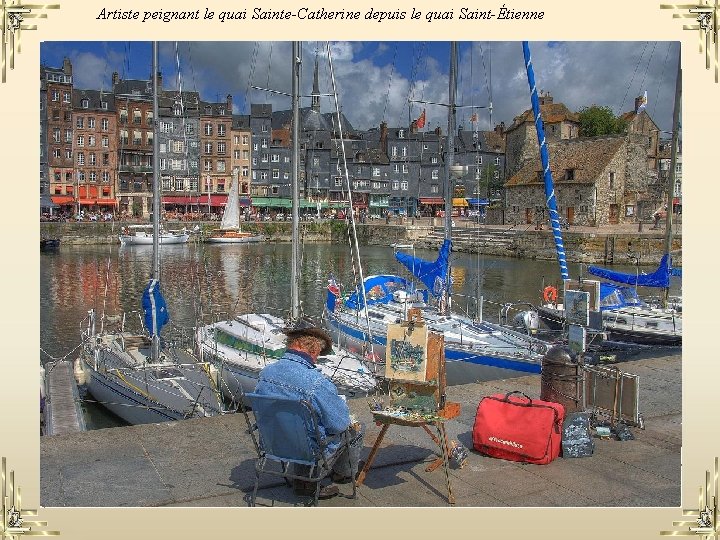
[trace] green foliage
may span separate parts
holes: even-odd
[[[625,132],[627,127],[627,122],[615,116],[610,108],[606,106],[602,106],[592,105],[592,106],[583,108],[579,113],[580,127],[580,136],[586,137],[613,134],[620,134]]]

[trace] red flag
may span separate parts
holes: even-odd
[[[416,121],[416,124],[418,129],[422,129],[424,126],[426,122],[426,117],[425,108],[419,117]]]
[[[473,122],[477,122],[478,120],[478,118],[477,113],[473,113],[471,116],[470,121]]]

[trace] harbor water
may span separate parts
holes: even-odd
[[[192,242],[184,245],[161,246],[161,283],[173,327],[189,336],[197,324],[248,312],[263,312],[283,316],[290,310],[290,243],[270,243],[213,245]],[[40,276],[40,363],[64,357],[74,361],[78,354],[81,337],[89,309],[108,316],[125,315],[129,326],[138,327],[141,315],[141,297],[151,273],[152,246],[85,245],[81,246],[62,246],[57,252],[41,253]],[[497,322],[503,303],[540,303],[543,286],[550,284],[557,286],[561,283],[556,261],[524,260],[458,253],[453,255],[454,310],[476,314],[478,292],[484,297],[483,314],[485,319]],[[303,314],[319,320],[325,300],[328,277],[333,274],[349,293],[355,282],[351,253],[347,246],[323,243],[303,244],[300,295]],[[364,276],[382,273],[405,274],[394,258],[392,247],[369,246],[360,248]],[[87,425],[90,429],[117,425],[120,421],[89,401],[84,404]],[[585,270],[578,265],[569,264],[570,276],[577,276]],[[415,255],[434,260],[436,252],[418,250]],[[634,267],[617,265],[617,269],[631,271]]]

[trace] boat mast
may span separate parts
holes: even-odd
[[[293,165],[292,186],[292,243],[291,252],[292,256],[291,263],[291,317],[292,321],[298,320],[300,316],[299,287],[299,218],[299,174],[300,170],[299,163],[299,94],[301,59],[300,54],[300,41],[293,41],[292,48],[292,119],[292,161]]]
[[[454,143],[456,127],[456,106],[455,102],[456,98],[457,76],[457,42],[453,41],[450,45],[449,91],[448,120],[448,129],[445,152],[445,176],[444,180],[445,206],[445,217],[444,240],[452,240],[452,212],[453,180],[451,172],[454,164]],[[448,266],[444,284],[442,300],[440,308],[441,313],[446,314],[449,312],[450,291],[451,279],[450,270]]]
[[[681,105],[682,72],[681,65],[681,51],[679,47],[678,56],[678,68],[676,80],[676,88],[674,102],[671,150],[671,162],[667,185],[667,201],[666,220],[665,249],[664,253],[668,255],[667,262],[670,266],[672,257],[670,255],[672,247],[673,208],[674,192],[676,173],[677,154],[679,141],[680,109]],[[667,307],[669,298],[670,287],[665,288],[662,300],[663,307]]]
[[[158,42],[152,41],[152,75],[153,103],[153,198],[153,206],[152,210],[153,220],[153,256],[152,279],[159,281],[160,277],[160,259],[159,255],[160,229],[160,219],[161,207],[159,177],[159,140],[156,134],[159,115],[158,114]],[[159,333],[156,329],[152,336],[152,342],[151,357],[153,361],[157,361],[160,356],[160,340]]]

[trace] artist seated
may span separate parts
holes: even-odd
[[[338,394],[336,386],[315,367],[319,355],[332,353],[332,338],[321,328],[306,328],[286,331],[287,339],[287,350],[279,360],[267,366],[261,371],[258,384],[254,392],[258,394],[305,400],[312,404],[318,416],[319,429],[322,436],[329,439],[328,448],[329,456],[337,452],[341,442],[341,435],[351,424],[348,406],[343,398]],[[351,427],[350,457],[344,448],[334,462],[331,478],[334,483],[346,483],[352,481],[350,459],[356,471],[363,444],[364,429],[361,424],[357,423]],[[314,495],[316,483],[294,480],[293,487],[296,495]],[[319,499],[327,499],[340,493],[336,485],[321,487]],[[297,475],[307,474],[305,467],[296,465],[294,470]],[[314,441],[315,433],[308,434]]]

